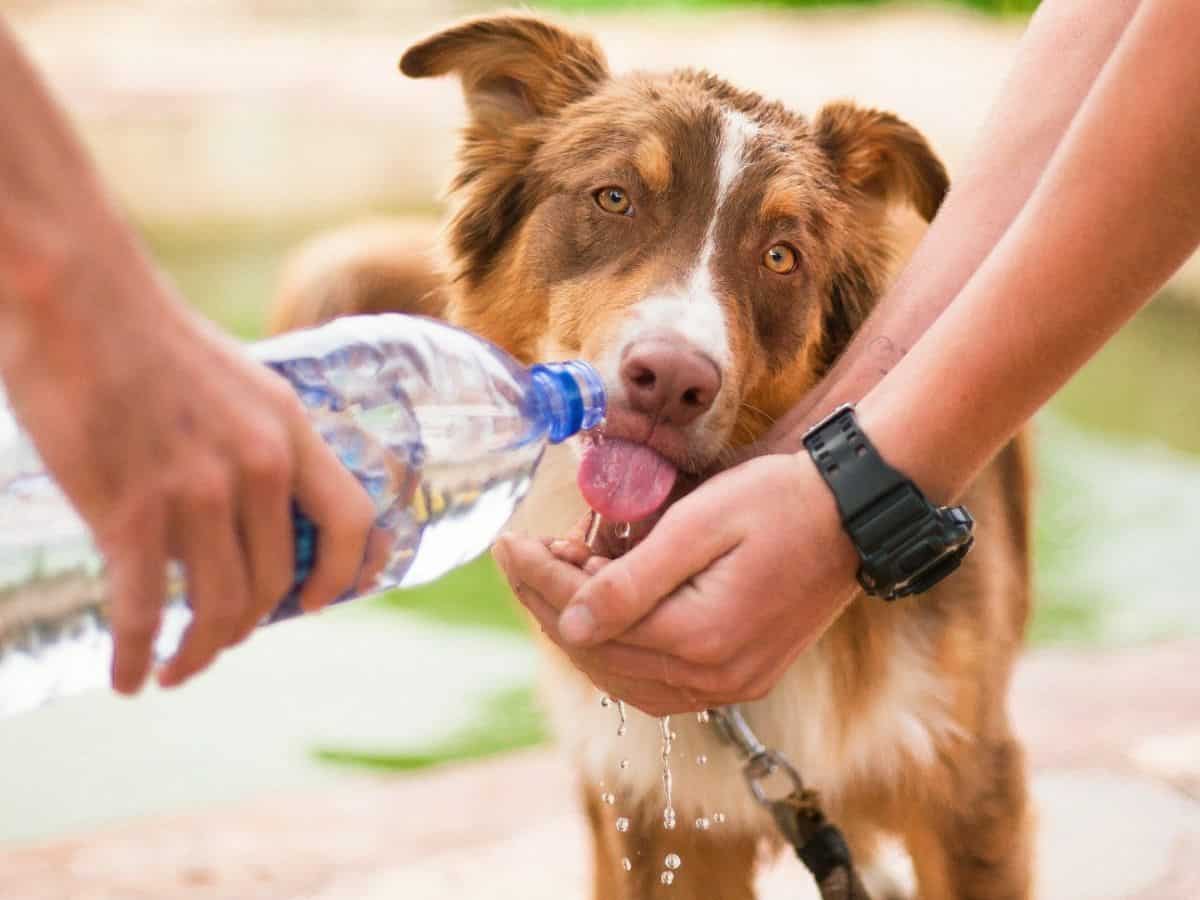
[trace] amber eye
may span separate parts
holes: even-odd
[[[777,274],[784,275],[792,273],[797,268],[798,262],[797,252],[790,245],[783,243],[779,243],[767,250],[763,258],[763,264],[771,271]]]
[[[632,204],[628,195],[622,188],[611,186],[599,190],[595,195],[596,201],[600,208],[609,213],[620,215],[628,215],[631,210]]]

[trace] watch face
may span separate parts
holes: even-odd
[[[875,554],[860,569],[859,582],[868,593],[889,600],[926,592],[956,570],[973,545],[972,520],[962,507],[955,510],[929,509],[929,519],[899,547]],[[963,524],[951,513],[961,510],[968,524]]]

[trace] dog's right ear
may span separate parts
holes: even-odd
[[[474,123],[502,133],[520,122],[555,114],[564,107],[593,93],[610,75],[601,49],[590,38],[574,35],[533,16],[505,15],[471,20],[428,37],[408,49],[400,61],[401,72],[416,79],[457,73],[461,80],[466,101]]]

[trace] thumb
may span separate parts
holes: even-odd
[[[661,600],[735,546],[739,537],[721,524],[729,518],[719,516],[720,496],[701,489],[675,504],[656,525],[644,540],[623,557],[607,564],[576,592],[559,620],[559,634],[566,643],[577,646],[592,646],[623,634],[653,610]]]

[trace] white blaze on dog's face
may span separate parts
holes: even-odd
[[[458,281],[454,318],[526,359],[582,357],[599,367],[611,395],[606,440],[583,457],[579,482],[586,500],[609,520],[638,521],[666,503],[677,472],[702,473],[731,447],[754,439],[818,379],[868,311],[888,271],[889,246],[884,205],[898,195],[931,217],[947,186],[944,171],[918,133],[892,116],[835,103],[811,121],[701,72],[611,77],[595,44],[533,18],[516,16],[472,21],[430,38],[407,52],[401,66],[411,76],[458,73],[471,111],[454,192],[458,208],[449,233]]]

